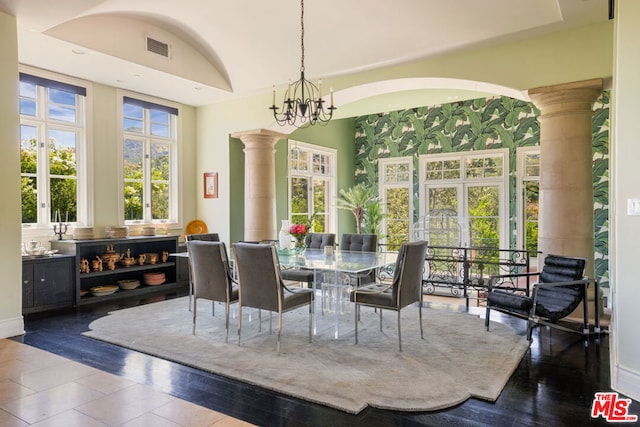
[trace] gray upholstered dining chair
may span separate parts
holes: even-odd
[[[378,236],[375,234],[358,234],[344,233],[341,238],[340,249],[342,251],[376,252],[378,251]],[[375,269],[370,271],[357,274],[351,276],[355,281],[356,288],[367,283],[375,282],[376,278],[376,273]]]
[[[206,233],[202,234],[189,234],[185,235],[185,240],[187,243],[194,240],[205,241],[219,242],[220,241],[218,233]],[[190,267],[189,272],[189,289],[188,296],[189,310],[192,307],[193,289],[192,271]],[[187,250],[188,252],[188,245]]]
[[[335,246],[335,239],[336,235],[333,233],[309,233],[305,238],[305,247],[311,249],[323,249],[327,246]],[[285,280],[307,283],[307,287],[311,288],[314,280],[314,274],[313,270],[307,269],[300,269],[292,268],[290,269],[286,269],[281,271],[282,278]]]
[[[196,333],[197,301],[202,298],[213,301],[225,302],[225,320],[226,334],[225,341],[228,342],[230,304],[238,301],[239,294],[237,285],[232,278],[225,244],[221,242],[193,240],[187,242],[190,257],[190,265],[192,273],[193,289],[193,327],[192,334]]]
[[[313,290],[304,288],[290,288],[285,285],[282,280],[279,263],[275,245],[270,245],[243,243],[235,243],[233,247],[236,271],[239,283],[238,343],[240,346],[242,317],[242,310],[245,306],[269,311],[269,313],[278,312],[277,352],[280,352],[280,341],[282,326],[282,317],[283,313],[305,305],[309,305],[309,342],[312,342],[312,326]],[[261,328],[261,310],[259,316]]]
[[[422,320],[422,282],[427,246],[427,241],[416,241],[418,242],[403,243],[400,248],[395,266],[392,284],[378,283],[367,284],[355,289],[350,294],[350,300],[355,303],[355,343],[358,344],[358,326],[360,306],[364,305],[380,309],[380,329],[382,332],[382,309],[396,310],[397,314],[399,351],[402,352],[401,328],[400,313],[401,309],[418,301],[420,328],[421,338],[424,340]]]

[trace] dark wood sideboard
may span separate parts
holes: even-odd
[[[75,277],[73,305],[77,306],[133,298],[137,298],[160,294],[176,293],[178,276],[176,260],[170,256],[164,263],[161,258],[163,252],[174,253],[178,251],[178,236],[145,236],[143,237],[109,238],[85,240],[61,240],[51,241],[51,249],[57,250],[62,254],[73,255]],[[158,259],[155,264],[151,264],[149,258],[141,265],[137,263],[130,266],[125,266],[118,262],[114,270],[109,270],[105,264],[102,271],[80,272],[80,264],[82,259],[86,259],[90,263],[99,256],[107,252],[107,245],[113,245],[114,252],[120,254],[130,252],[131,256],[137,259],[139,255],[153,253],[158,254]],[[117,285],[119,280],[134,280],[139,280],[141,285],[137,289],[127,290],[121,289],[111,295],[95,296],[88,292],[92,287],[107,285]],[[166,279],[163,284],[151,285],[146,285],[144,281],[144,273],[161,272],[165,274]]]

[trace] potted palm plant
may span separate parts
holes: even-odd
[[[356,233],[361,234],[363,230],[367,233],[373,233],[378,234],[382,220],[384,216],[381,209],[380,199],[374,192],[373,187],[368,187],[361,183],[347,189],[340,189],[337,207],[341,209],[349,210],[353,213],[356,223]]]

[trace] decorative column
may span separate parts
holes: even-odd
[[[540,151],[541,155],[539,229],[538,244],[543,256],[551,254],[583,257],[587,259],[586,276],[594,277],[594,222],[593,218],[594,206],[592,169],[593,165],[592,142],[592,104],[602,92],[603,83],[601,79],[584,81],[532,89],[527,92],[540,111]],[[592,293],[589,299],[594,299]]]
[[[248,241],[258,241],[275,239],[277,235],[275,227],[275,144],[281,139],[287,138],[287,135],[264,129],[239,132],[231,134],[232,137],[240,139],[244,143],[245,163],[245,185],[244,194],[245,202],[244,213],[245,217],[244,239]]]

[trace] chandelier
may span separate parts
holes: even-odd
[[[330,106],[325,108],[324,104],[325,102],[322,98],[322,80],[320,79],[317,86],[313,83],[305,79],[305,70],[304,61],[305,57],[304,48],[304,0],[301,0],[301,56],[300,79],[292,83],[290,81],[281,107],[276,107],[276,95],[275,86],[273,86],[273,95],[272,106],[268,108],[273,110],[273,114],[276,121],[281,126],[288,125],[298,127],[304,127],[317,124],[325,125],[332,119],[333,112],[336,108],[333,104],[333,89],[330,90]]]

